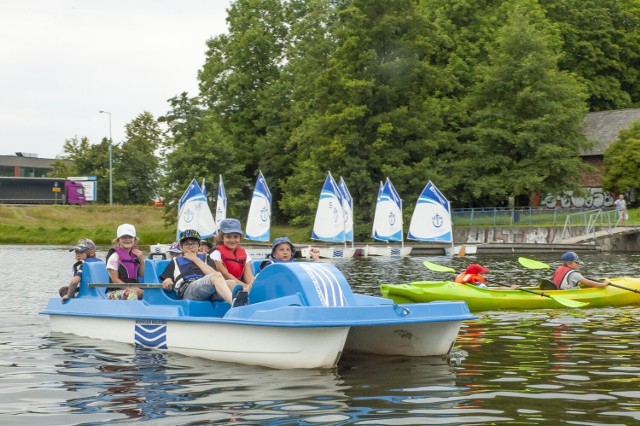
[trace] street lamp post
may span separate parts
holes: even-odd
[[[111,128],[112,130],[111,121],[111,113],[100,109],[99,113],[108,114],[109,118],[109,204],[112,205],[113,199],[113,188],[112,179],[113,175],[112,162],[112,137]]]

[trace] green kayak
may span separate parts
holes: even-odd
[[[383,297],[389,298],[398,303],[405,303],[428,302],[443,300],[465,301],[471,311],[507,309],[522,309],[565,308],[572,305],[568,301],[581,302],[584,307],[592,307],[615,306],[640,303],[640,278],[623,277],[610,279],[612,285],[597,288],[591,287],[569,290],[542,290],[538,288],[528,287],[523,290],[502,289],[494,288],[484,289],[470,284],[460,284],[450,281],[429,281],[415,282],[408,284],[384,284],[380,286]],[[525,290],[532,290],[545,295],[529,293]]]

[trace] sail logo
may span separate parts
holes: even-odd
[[[392,212],[390,212],[388,217],[389,223],[390,226],[394,226],[396,221],[396,215]]]
[[[143,347],[155,349],[167,349],[167,328],[166,321],[144,320],[137,320],[135,324],[134,338],[136,347]]]
[[[269,218],[269,209],[265,206],[263,206],[260,210],[260,217],[263,222],[266,222]]]
[[[187,208],[184,214],[183,219],[184,217],[185,222],[190,223],[192,222],[195,216],[194,212],[190,209],[192,208]]]
[[[432,223],[436,228],[440,228],[443,225],[444,221],[444,217],[437,213],[432,217]]]

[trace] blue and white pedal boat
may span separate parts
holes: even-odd
[[[219,361],[286,369],[297,368],[332,368],[345,351],[383,355],[431,356],[448,354],[456,340],[462,321],[475,319],[464,302],[439,302],[399,305],[386,298],[354,294],[340,271],[330,264],[305,262],[271,265],[258,275],[249,294],[250,304],[233,308],[226,302],[176,300],[175,293],[162,290],[157,273],[163,270],[168,260],[146,260],[145,270],[144,299],[139,301],[115,301],[104,298],[108,278],[104,262],[85,263],[79,296],[63,304],[58,297],[51,298],[43,314],[50,315],[51,331],[120,342]]]

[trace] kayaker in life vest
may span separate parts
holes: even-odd
[[[563,290],[579,288],[579,284],[592,287],[602,287],[606,286],[610,283],[608,279],[606,279],[602,282],[591,280],[585,277],[579,272],[577,270],[582,262],[575,252],[567,252],[562,255],[561,259],[563,263],[554,271],[553,282],[558,288]]]
[[[482,288],[488,288],[486,279],[483,274],[487,273],[489,270],[481,265],[479,264],[469,264],[465,271],[459,274],[455,279],[456,283],[472,284]]]
[[[215,262],[216,268],[227,280],[232,281],[236,284],[241,284],[246,291],[253,282],[254,276],[250,264],[252,259],[240,245],[240,241],[243,235],[240,223],[237,219],[229,218],[220,221],[220,228],[216,240],[216,249],[210,255],[211,259]]]
[[[113,242],[113,248],[109,250],[106,260],[106,265],[109,276],[112,283],[137,283],[141,281],[140,278],[144,276],[145,259],[144,254],[136,245],[138,240],[136,230],[134,226],[130,224],[122,224],[117,229],[116,238]],[[143,295],[143,290],[137,287],[119,288],[107,288],[107,298],[111,300],[133,300],[142,299]]]

